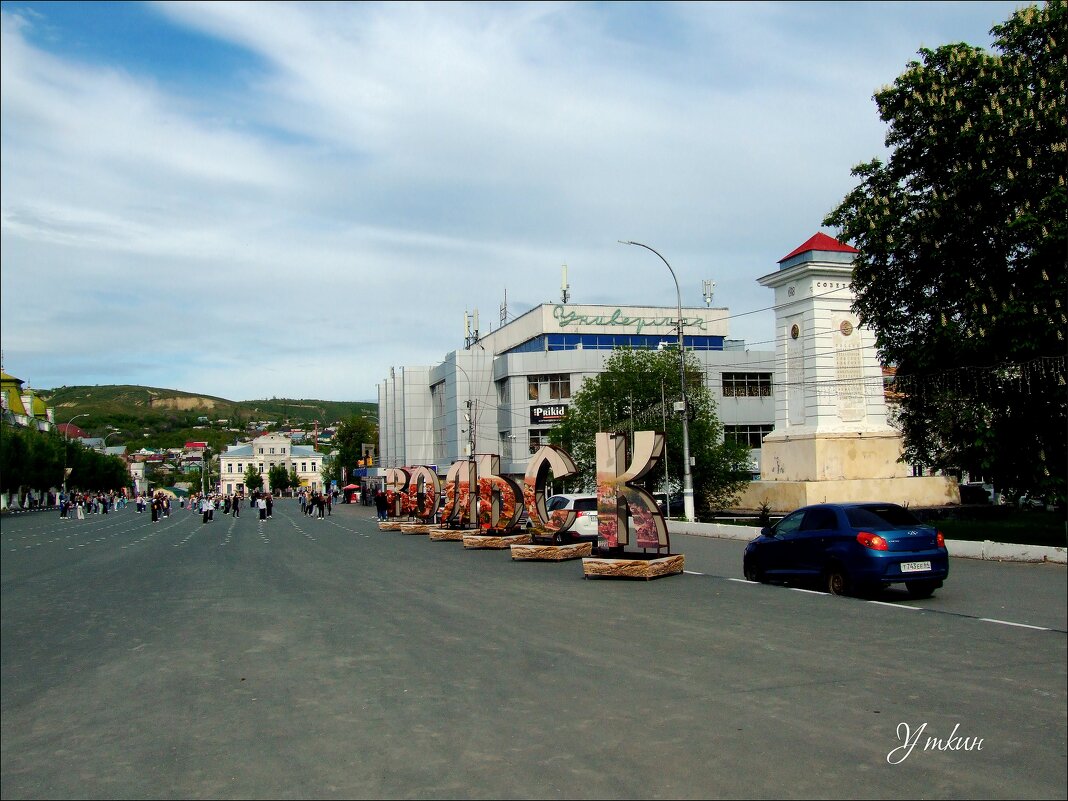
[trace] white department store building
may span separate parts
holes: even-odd
[[[324,454],[317,452],[312,446],[294,445],[287,435],[272,433],[255,438],[251,442],[230,446],[219,456],[220,474],[220,491],[225,494],[245,493],[244,476],[250,464],[263,476],[263,491],[271,491],[269,483],[269,470],[278,465],[284,465],[288,474],[295,471],[299,479],[301,488],[319,490],[323,488],[322,470]]]
[[[677,307],[577,305],[548,303],[539,305],[488,335],[468,337],[467,347],[447,353],[441,363],[431,366],[395,366],[378,388],[380,440],[378,465],[382,468],[433,464],[442,475],[449,465],[471,451],[472,441],[469,420],[473,423],[474,453],[498,453],[504,475],[523,475],[530,455],[548,441],[549,433],[585,380],[600,373],[613,347],[652,348],[677,345]],[[760,475],[760,440],[775,427],[775,400],[773,396],[775,350],[747,351],[741,341],[729,339],[727,308],[683,308],[685,346],[700,362],[726,434],[747,442],[753,450],[753,474]]]

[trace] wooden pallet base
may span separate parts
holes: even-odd
[[[532,543],[531,534],[497,535],[483,535],[468,533],[463,538],[464,549],[505,549],[517,544],[523,544]]]
[[[381,531],[399,531],[401,527],[401,523],[398,521],[379,521],[378,526]]]
[[[400,527],[401,533],[408,534],[416,534],[425,535],[429,533],[432,527],[430,524],[422,523],[403,523]]]
[[[674,574],[681,574],[684,569],[684,554],[670,554],[665,556],[658,556],[646,558],[636,555],[628,558],[588,557],[583,558],[583,566],[584,578],[594,577],[651,579]]]
[[[561,561],[590,556],[592,552],[592,542],[586,542],[561,545],[515,544],[511,545],[511,555],[513,560],[528,560]]]
[[[452,541],[463,542],[465,531],[461,529],[433,528],[429,531],[429,539],[433,541]]]

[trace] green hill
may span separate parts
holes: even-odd
[[[36,391],[48,405],[55,408],[55,423],[64,425],[77,415],[88,415],[75,421],[78,426],[95,437],[113,430],[120,432],[108,444],[126,444],[133,449],[144,447],[177,447],[189,440],[208,440],[215,448],[242,438],[251,423],[270,421],[284,428],[311,428],[317,424],[319,430],[352,417],[365,417],[377,423],[377,404],[357,401],[349,402],[280,398],[240,401],[170,389],[132,385],[63,386]]]

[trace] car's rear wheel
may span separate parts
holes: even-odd
[[[941,582],[936,580],[926,580],[922,581],[915,581],[906,583],[906,589],[910,598],[917,599],[929,598],[941,586]]]
[[[825,571],[823,584],[826,591],[830,594],[838,596],[850,595],[852,588],[852,583],[848,573],[844,567],[838,563],[831,563]]]

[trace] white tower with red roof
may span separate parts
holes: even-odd
[[[860,324],[852,309],[854,298],[851,282],[856,249],[820,232],[780,260],[778,270],[757,280],[774,291],[776,315],[775,428],[763,441],[761,480],[750,485],[740,505],[745,508],[759,508],[765,502],[775,511],[787,511],[810,503],[881,500],[922,506],[960,503],[956,482],[942,477],[911,477],[911,468],[902,462],[901,434],[888,423],[882,369],[875,346],[874,333]]]

